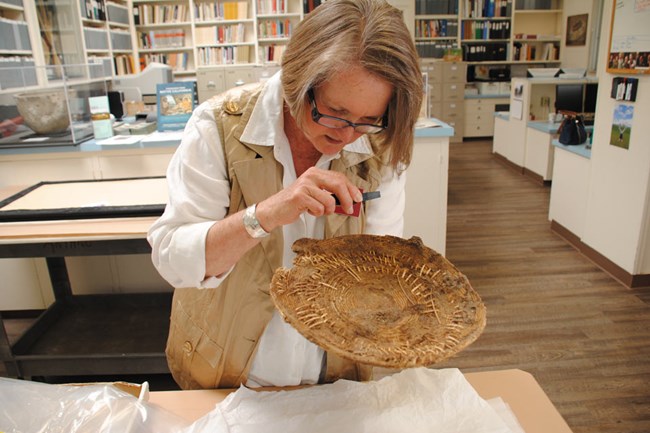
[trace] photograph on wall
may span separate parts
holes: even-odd
[[[567,18],[566,41],[566,46],[584,46],[586,45],[588,14],[583,14],[579,15],[570,16]]]
[[[629,148],[633,117],[634,108],[632,105],[618,104],[614,110],[610,142],[611,145],[627,149]]]

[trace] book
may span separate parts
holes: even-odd
[[[157,130],[161,132],[166,131],[182,130],[189,119],[196,105],[195,88],[194,82],[174,82],[168,83],[157,84],[156,88],[157,116]]]

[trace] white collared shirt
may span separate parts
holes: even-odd
[[[198,287],[216,289],[227,275],[205,278],[205,244],[208,230],[214,223],[225,218],[229,205],[230,187],[225,159],[210,101],[206,101],[195,110],[185,129],[182,141],[171,161],[167,172],[169,199],[165,212],[150,228],[148,238],[153,250],[152,261],[159,272],[173,287]],[[317,382],[320,373],[323,351],[300,335],[289,325],[284,322],[276,311],[261,338],[249,375],[249,386],[266,385],[285,386]],[[283,98],[279,72],[267,81],[241,137],[241,141],[264,146],[273,146],[274,157],[283,167],[283,188],[297,180],[289,143],[283,128]],[[398,176],[386,169],[379,186],[382,198],[366,203],[366,233],[402,236],[405,196],[405,174]],[[305,213],[294,222],[282,228],[284,240],[283,267],[291,268],[294,256],[291,246],[295,240],[305,237],[322,239],[324,235],[324,220]],[[346,150],[361,153],[371,153],[368,137],[363,136],[346,146]],[[331,161],[340,155],[323,155],[317,163],[318,168],[328,169]]]

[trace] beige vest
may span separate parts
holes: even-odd
[[[175,290],[171,314],[171,322],[166,351],[169,367],[176,381],[183,389],[236,387],[245,382],[259,340],[274,311],[274,306],[269,295],[269,286],[274,270],[282,266],[283,237],[281,229],[277,229],[242,257],[232,271],[217,289],[182,288]],[[258,85],[250,85],[237,88],[215,98],[215,115],[221,140],[224,146],[231,187],[229,214],[233,214],[272,195],[282,189],[282,166],[273,158],[273,147],[249,144],[239,141],[262,88]],[[342,157],[332,162],[330,169],[344,173],[356,185],[366,190],[374,190],[378,184],[379,176],[370,156],[342,151]],[[345,360],[328,352],[327,361],[326,383],[341,378],[368,381],[371,377],[371,368]],[[348,234],[362,233],[365,220],[363,208],[359,218],[336,215],[326,217],[325,238]]]

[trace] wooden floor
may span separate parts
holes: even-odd
[[[491,154],[491,140],[451,144],[450,159],[447,257],[467,276],[487,305],[488,323],[482,336],[465,351],[438,367],[458,367],[465,371],[473,371],[518,368],[533,374],[575,433],[650,433],[650,288],[630,290],[605,273],[551,231],[547,218],[550,188],[539,185],[498,162]],[[170,384],[162,382],[161,390]]]
[[[465,273],[486,304],[488,320],[484,333],[471,347],[439,367],[458,367],[465,371],[518,368],[532,373],[575,433],[649,433],[650,427],[650,288],[629,289],[608,275],[552,232],[547,219],[550,187],[537,184],[497,161],[491,154],[492,141],[474,141],[450,145],[447,258]]]

